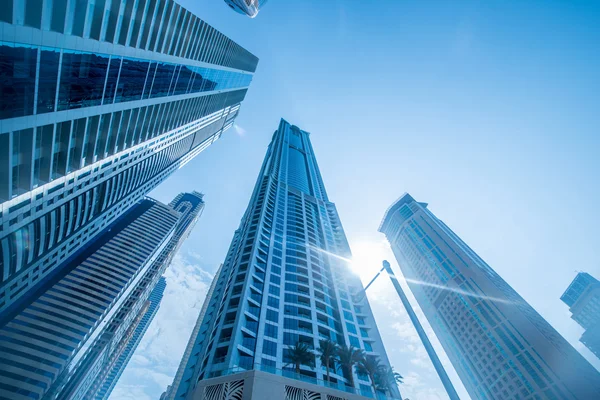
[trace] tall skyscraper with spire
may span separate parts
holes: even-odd
[[[474,399],[515,399],[586,400],[600,398],[600,373],[579,353],[530,305],[443,222],[430,211],[426,203],[418,202],[408,194],[404,194],[387,211],[379,229],[387,238],[410,288],[470,395]]]
[[[136,331],[153,304],[149,299],[174,255],[197,221],[204,207],[202,193],[181,193],[168,206],[148,198],[140,201],[93,239],[91,243],[64,267],[26,297],[28,301],[0,317],[0,397],[15,399],[44,399],[77,400],[101,398],[104,385],[136,336]]]
[[[0,8],[0,280],[0,314],[17,302],[32,288],[47,278],[94,237],[174,172],[219,138],[233,124],[257,66],[258,58],[172,0],[108,1],[40,1],[4,0]]]
[[[389,362],[366,296],[352,296],[363,289],[360,279],[349,267],[350,249],[334,204],[329,201],[308,133],[282,119],[269,146],[248,207],[234,236],[225,260],[217,275],[206,305],[204,318],[192,336],[177,379],[170,391],[174,399],[219,398],[216,393],[227,393],[236,398],[271,399],[299,399],[303,398],[354,399],[374,396],[374,384],[367,375],[357,374],[354,368],[330,368],[329,375],[313,351],[319,347],[321,339],[328,339],[342,346],[353,346],[380,360],[381,364],[389,369]],[[294,345],[309,350],[309,360],[298,363],[294,353]],[[399,397],[398,388],[390,384],[388,389],[377,393],[382,396]]]

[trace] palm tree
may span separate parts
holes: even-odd
[[[321,364],[326,367],[326,379],[328,383],[330,380],[330,367],[335,367],[336,359],[335,357],[337,352],[337,344],[332,341],[328,339],[326,340],[320,340],[320,347],[318,348]]]
[[[356,363],[362,358],[363,354],[361,350],[351,346],[347,347],[345,344],[338,347],[336,352],[339,363],[343,371],[346,378],[349,382],[351,387],[354,387],[353,368]]]
[[[375,377],[377,384],[377,389],[382,390],[391,394],[391,388],[393,384],[397,385],[403,383],[403,379],[402,375],[395,371],[393,367],[389,368],[387,366],[383,366],[379,372]]]
[[[300,374],[300,365],[312,366],[314,363],[314,355],[307,344],[302,342],[296,342],[295,346],[289,349],[288,348],[287,357],[288,363],[286,366],[294,365],[296,374]]]
[[[373,390],[375,395],[377,394],[377,385],[376,378],[382,371],[384,367],[380,362],[379,357],[372,355],[364,355],[364,353],[362,358],[358,362],[356,368],[357,373],[362,374],[368,375],[370,379]]]

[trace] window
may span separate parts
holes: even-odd
[[[64,51],[61,72],[58,106],[58,111],[97,105],[101,103],[105,80],[108,67],[108,56],[88,53],[77,53]]]
[[[360,348],[360,342],[358,338],[354,336],[350,335],[349,336],[350,345],[351,345],[357,348]]]
[[[280,294],[280,289],[276,286],[270,284],[269,287],[269,293],[275,295],[279,296]]]
[[[347,322],[346,325],[348,332],[355,334],[357,334],[357,331],[355,325]]]
[[[38,91],[37,114],[55,111],[55,102],[57,83],[59,59],[60,55],[58,51],[42,50],[40,60],[39,83]]]
[[[267,308],[267,313],[266,318],[268,321],[277,322],[278,322],[278,313],[279,312],[268,309]]]
[[[279,300],[276,298],[272,296],[268,296],[268,306],[274,307],[275,308],[279,308]]]
[[[276,362],[272,360],[264,358],[262,358],[262,362],[261,363],[263,367],[268,367],[267,370],[270,368],[275,368],[276,366]]]
[[[277,338],[278,336],[278,327],[274,325],[269,324],[265,324],[265,326],[264,335],[268,337]]]
[[[265,339],[264,341],[263,339],[263,353],[267,355],[275,357],[277,354],[277,343]]]
[[[0,119],[10,118],[29,115],[33,114],[33,109],[35,90],[36,62],[37,62],[37,49],[14,46],[2,45],[0,48],[0,75],[3,78],[0,84]]]
[[[298,334],[284,332],[284,344],[287,345],[295,345],[298,341]]]

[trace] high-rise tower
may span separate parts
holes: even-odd
[[[600,398],[600,374],[542,317],[508,284],[447,226],[427,208],[427,204],[418,202],[406,193],[388,209],[379,230],[385,234],[412,291],[464,384],[473,399],[571,399],[584,400]]]
[[[570,307],[571,318],[586,330],[579,340],[593,352],[596,356],[600,358],[600,282],[588,273],[578,273],[575,278],[561,297],[561,300]]]
[[[0,314],[86,245],[88,241],[179,168],[220,137],[233,123],[257,65],[257,58],[172,0],[83,1],[67,0],[43,1],[5,0],[0,9],[0,185]]]
[[[325,382],[327,372],[318,358],[294,367],[291,350],[297,344],[305,344],[310,351],[318,349],[321,339],[328,339],[340,345],[353,346],[379,359],[389,369],[389,363],[367,299],[352,297],[363,289],[360,278],[349,269],[350,250],[334,204],[328,199],[311,144],[308,133],[282,120],[269,146],[249,205],[235,234],[224,263],[215,278],[202,323],[190,340],[186,357],[171,392],[175,399],[208,398],[220,391],[262,399],[323,398],[329,399],[374,397],[372,386],[367,375],[357,374],[353,368],[332,368],[329,372],[330,382]],[[399,397],[397,386],[389,385],[387,396]]]
[[[12,399],[94,399],[102,389],[111,372],[135,336],[135,332],[151,305],[148,299],[181,243],[188,235],[204,207],[202,195],[197,193],[184,193],[175,198],[168,206],[150,199],[145,199],[137,203],[108,227],[63,268],[27,295],[28,302],[19,303],[20,308],[11,310],[0,321],[0,395]]]

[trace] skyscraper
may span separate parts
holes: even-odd
[[[268,0],[225,0],[228,6],[238,13],[246,15],[252,18],[256,17],[256,16],[260,10],[260,8],[266,4]]]
[[[575,278],[561,297],[561,300],[570,307],[571,317],[574,320],[585,329],[580,341],[593,352],[596,356],[600,358],[600,282],[588,273],[578,273]]]
[[[17,0],[2,1],[0,14],[0,225],[0,314],[70,258],[95,235],[109,225],[151,190],[213,142],[232,125],[256,68],[257,58],[172,0],[106,1],[49,1],[41,2]]]
[[[270,144],[248,207],[235,234],[224,262],[215,279],[200,327],[190,340],[191,355],[184,358],[181,376],[172,387],[176,399],[206,398],[211,399],[219,393],[262,399],[324,398],[331,399],[356,399],[374,395],[369,376],[358,374],[351,368],[330,370],[330,383],[324,383],[327,373],[317,357],[315,367],[301,363],[295,368],[291,352],[294,345],[304,344],[310,349],[318,349],[320,339],[329,339],[341,345],[353,346],[379,358],[384,366],[390,366],[367,299],[352,297],[363,289],[360,278],[349,269],[350,250],[334,204],[328,199],[308,134],[282,119]],[[398,389],[391,384],[388,394],[399,398]]]
[[[111,393],[148,328],[158,311],[166,286],[166,280],[162,276],[148,298],[148,309],[143,315],[130,340],[128,341],[124,350],[110,369],[96,395],[95,400],[105,400],[109,398]]]
[[[472,398],[477,399],[568,399],[586,400],[600,398],[600,374],[543,318],[510,286],[450,229],[427,208],[427,204],[418,202],[406,193],[388,209],[379,230],[386,235],[409,286]]]
[[[186,238],[204,207],[201,193],[186,193],[178,196],[168,206],[149,199],[138,202],[100,234],[82,251],[63,268],[28,295],[29,302],[5,315],[0,322],[0,395],[13,399],[91,399],[96,397],[135,335],[136,330],[150,308],[149,297],[182,241]]]

